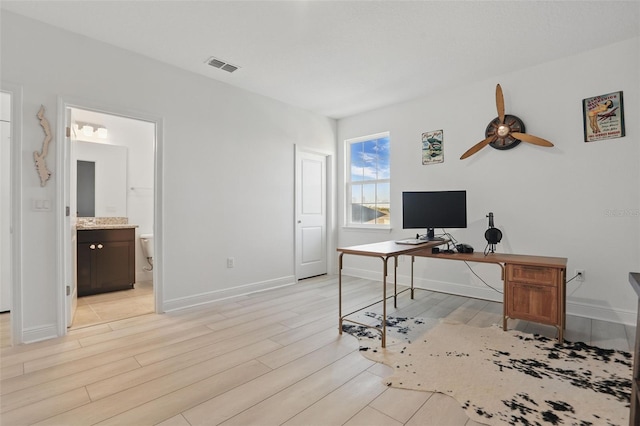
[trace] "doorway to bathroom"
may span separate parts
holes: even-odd
[[[65,110],[68,168],[68,226],[66,233],[66,299],[65,315],[67,328],[76,329],[156,312],[156,300],[154,276],[154,249],[156,122],[79,106],[66,105]]]
[[[13,295],[12,246],[13,239],[12,230],[12,205],[15,201],[12,196],[11,184],[13,168],[11,158],[15,149],[14,144],[13,125],[16,121],[13,115],[14,96],[12,92],[1,90],[0,95],[0,349],[12,345],[12,329],[11,316],[13,301]]]

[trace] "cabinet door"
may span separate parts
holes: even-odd
[[[558,308],[557,289],[555,286],[531,284],[518,282],[508,282],[507,316],[515,318],[554,325],[558,324]]]
[[[91,248],[92,244],[95,248],[95,244],[91,243],[77,243],[77,276],[78,296],[84,296],[92,293],[93,284],[96,278],[96,270],[94,266],[96,254],[96,250]]]
[[[130,287],[134,284],[135,279],[132,275],[131,260],[134,255],[133,250],[133,245],[128,241],[110,241],[101,243],[97,251],[96,261],[97,279],[95,286],[96,290],[103,290],[120,289]]]

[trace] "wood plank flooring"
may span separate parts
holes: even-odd
[[[27,345],[8,347],[8,314],[0,315],[1,342],[0,425],[151,425],[178,426],[201,425],[407,425],[470,426],[478,424],[468,419],[455,400],[442,394],[394,389],[384,386],[382,378],[390,373],[390,368],[367,360],[359,354],[357,339],[337,331],[337,276],[326,276],[302,281],[295,285],[162,315],[150,314],[74,330],[64,337]],[[427,291],[417,291],[413,301],[406,292],[399,297],[397,311],[388,303],[389,314],[439,319],[445,317],[477,326],[488,326],[501,321],[502,304]],[[624,325],[568,316],[566,338],[610,348],[633,350],[635,329]],[[379,299],[381,283],[345,276],[343,293],[344,313]],[[555,328],[514,320],[509,327],[555,337]],[[381,304],[367,310],[380,311]]]
[[[133,289],[91,295],[78,298],[78,305],[76,310],[71,328],[74,329],[110,322],[154,312],[154,303],[153,286],[152,281],[144,281],[140,282],[136,282]]]

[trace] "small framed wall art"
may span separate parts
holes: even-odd
[[[587,142],[624,137],[625,135],[623,99],[623,92],[621,91],[583,99],[582,103],[583,111],[584,141]]]
[[[443,141],[443,130],[436,130],[438,131],[433,131],[422,133],[422,164],[427,165],[441,163],[444,161]]]

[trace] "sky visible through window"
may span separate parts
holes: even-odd
[[[353,218],[355,222],[381,224],[389,222],[390,184],[389,150],[390,140],[389,135],[379,138],[352,143],[350,147],[351,151],[351,200],[354,214]],[[375,210],[380,213],[366,219],[364,214],[357,210],[362,207]]]

